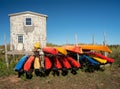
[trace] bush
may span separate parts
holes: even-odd
[[[112,53],[108,56],[111,58],[115,59],[114,65],[115,64],[116,65],[120,65],[120,46],[118,45],[113,45],[111,46],[110,47],[111,51],[112,49]]]

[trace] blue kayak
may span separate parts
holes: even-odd
[[[95,60],[88,56],[84,55],[80,57],[80,60],[86,59],[93,65],[98,65],[100,63],[95,61]]]
[[[15,67],[15,71],[17,71],[21,70],[26,60],[28,59],[28,55],[26,55],[22,57],[18,62]]]

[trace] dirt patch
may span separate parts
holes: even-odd
[[[18,76],[13,75],[11,76],[10,77],[9,75],[8,80],[13,83],[17,83],[17,82],[21,81],[21,78],[16,77]]]
[[[0,82],[4,82],[8,81],[12,83],[16,83],[22,80],[20,79],[22,78],[18,78],[17,75],[11,75],[7,77],[2,77],[0,78]]]

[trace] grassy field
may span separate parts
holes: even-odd
[[[108,68],[104,71],[100,72],[102,71],[97,71],[93,73],[89,73],[83,72],[80,70],[77,71],[79,72],[75,75],[73,75],[70,73],[66,76],[61,76],[63,75],[57,76],[53,77],[55,76],[50,75],[47,77],[38,77],[34,76],[33,78],[29,80],[27,79],[23,76],[22,78],[18,78],[16,74],[9,75],[8,77],[0,77],[0,89],[119,89],[120,87],[120,68],[116,67],[118,68]]]
[[[4,47],[0,46],[0,49],[3,49],[3,50],[0,51],[0,89],[120,89],[120,46],[110,46],[110,49],[114,52],[109,55],[110,57],[115,59],[115,61],[112,65],[112,66],[105,67],[105,70],[103,71],[96,71],[92,73],[82,71],[81,69],[78,70],[76,76],[69,72],[67,76],[61,76],[63,75],[57,76],[53,76],[51,73],[49,76],[45,77],[38,77],[33,74],[33,78],[31,79],[26,79],[25,75],[24,75],[20,78],[17,77],[17,73],[14,71],[14,67],[20,57],[18,56],[15,57],[15,60],[11,60],[9,69],[5,67],[7,66],[6,65],[4,57],[4,53],[3,53]],[[9,56],[9,60],[10,59],[13,57]]]

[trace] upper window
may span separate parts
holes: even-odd
[[[26,18],[26,25],[32,25],[32,23],[31,18]]]
[[[23,35],[18,35],[18,43],[23,43]]]

